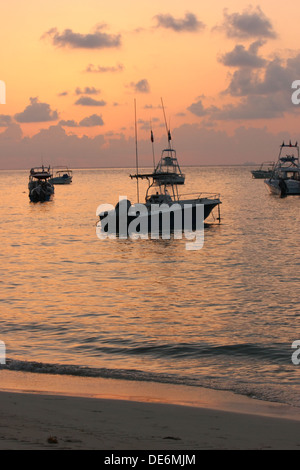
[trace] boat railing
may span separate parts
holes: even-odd
[[[178,195],[178,200],[182,200],[181,199],[186,197],[187,196],[191,197],[195,200],[208,199],[220,199],[221,196],[220,193],[210,193],[202,192],[200,193],[187,193]]]

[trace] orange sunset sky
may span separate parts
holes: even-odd
[[[139,154],[142,165],[151,165],[150,120],[155,138],[155,150],[158,155],[167,141],[161,104],[162,97],[181,165],[239,164],[275,159],[282,138],[300,140],[299,108],[291,103],[292,82],[300,78],[300,56],[299,33],[300,6],[293,0],[278,2],[263,0],[257,4],[239,0],[200,2],[196,0],[179,1],[171,0],[158,1],[112,0],[105,2],[98,0],[12,0],[1,3],[1,79],[6,83],[6,104],[0,104],[0,169],[26,169],[44,162],[53,165],[66,164],[71,167],[133,166],[135,161],[134,99],[137,103]]]

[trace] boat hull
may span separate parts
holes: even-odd
[[[292,180],[267,179],[269,180],[265,180],[265,183],[269,189],[271,193],[272,194],[282,196],[280,197],[288,196],[297,195],[295,196],[300,195],[300,181]]]
[[[154,229],[162,233],[170,231],[173,232],[179,229],[178,222],[181,230],[197,230],[201,225],[210,215],[214,209],[222,203],[217,199],[215,200],[207,200],[197,203],[193,203],[190,201],[180,202],[176,203],[164,212],[158,211],[152,211],[148,209],[147,214],[133,215],[123,212],[121,218],[120,211],[116,210],[109,212],[105,212],[99,215],[101,223],[101,230],[109,234],[119,234],[125,232],[124,235],[128,235],[128,231],[131,225],[138,221],[140,226],[138,233],[150,233]],[[196,206],[203,206],[203,220],[199,220],[199,214],[202,214]],[[115,217],[115,225],[109,226],[109,216]],[[187,216],[187,210],[190,214]]]
[[[272,175],[272,171],[265,171],[259,170],[255,170],[251,172],[254,179],[266,179],[271,177]]]
[[[31,202],[45,202],[50,200],[54,193],[54,187],[48,183],[45,185],[37,183],[30,183],[29,186],[29,198]]]
[[[71,184],[72,182],[72,177],[66,177],[68,178],[60,177],[53,177],[55,178],[51,178],[50,183],[54,185],[64,185]]]

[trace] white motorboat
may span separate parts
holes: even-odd
[[[29,197],[32,202],[44,202],[49,200],[54,193],[54,187],[49,181],[52,175],[51,174],[50,165],[47,169],[44,166],[40,167],[35,167],[30,170],[28,187],[29,191]]]
[[[290,143],[285,145],[284,141],[281,146],[277,163],[276,163],[271,177],[265,180],[265,183],[268,187],[271,193],[283,197],[291,195],[300,195],[300,172],[299,151],[299,147],[297,141],[294,145]]]
[[[53,170],[56,170],[52,177],[49,180],[51,184],[56,185],[60,185],[71,184],[72,182],[73,177],[72,170],[70,170],[66,167],[55,167],[57,168],[53,168]]]

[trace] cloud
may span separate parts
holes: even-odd
[[[60,47],[81,48],[84,49],[97,49],[117,47],[121,45],[121,35],[111,35],[103,32],[104,25],[97,25],[93,33],[83,34],[74,32],[70,29],[66,29],[60,34],[57,29],[58,28],[53,28],[46,32],[41,39],[50,38],[53,44],[54,45]]]
[[[191,105],[187,108],[190,112],[199,117],[201,117],[205,116],[209,113],[208,109],[205,109],[203,105],[201,98],[200,100],[199,100]]]
[[[103,100],[96,100],[90,97],[86,96],[81,96],[75,103],[75,105],[88,106],[105,106],[106,104],[107,103]]]
[[[263,46],[266,42],[259,40],[251,44],[247,50],[243,45],[236,45],[232,51],[222,55],[218,60],[226,66],[233,67],[241,67],[260,68],[264,66],[267,62],[264,58],[257,56],[259,48]]]
[[[95,88],[96,87],[85,87],[82,91],[78,86],[75,91],[75,94],[80,95],[85,94],[92,95],[96,95],[100,93],[100,90]]]
[[[68,92],[66,91],[59,93],[57,96],[61,97],[68,96]]]
[[[97,65],[99,66],[94,66],[93,64],[89,64],[86,69],[85,72],[90,73],[110,73],[108,72],[115,73],[120,72],[124,70],[124,66],[121,64],[116,65],[118,66],[103,66]]]
[[[235,71],[231,78],[230,83],[225,93],[230,94],[232,96],[245,96],[251,94],[258,94],[258,95],[279,93],[284,94],[290,94],[291,85],[294,79],[300,75],[300,53],[296,57],[287,59],[285,62],[280,58],[276,58],[268,62],[263,71],[256,71],[242,68]]]
[[[229,95],[236,100],[230,104],[206,107],[203,104],[201,97],[196,98],[195,100],[187,109],[196,116],[200,118],[206,117],[210,120],[218,121],[223,120],[240,120],[269,119],[280,118],[288,114],[297,114],[300,110],[291,103],[291,85],[295,78],[300,76],[300,53],[285,60],[279,57],[269,60],[258,57],[257,53],[263,42],[258,40],[250,45],[247,50],[242,46],[235,47],[233,51],[223,56],[222,62],[229,67],[238,66],[237,70],[230,74],[230,81],[228,87],[219,94],[220,99],[225,95]],[[256,59],[263,59],[264,65],[260,64]]]
[[[141,119],[138,120],[139,127],[141,130],[145,130],[147,131],[151,130],[152,126],[153,123],[157,123],[156,124],[160,123],[160,119],[155,117],[151,119],[151,123],[150,121],[146,121]]]
[[[60,120],[58,124],[64,127],[78,127],[78,123],[76,121],[72,120]]]
[[[12,119],[11,116],[7,115],[2,115],[4,114],[0,115],[0,127],[7,127],[12,123]]]
[[[59,165],[62,160],[67,166],[74,168],[91,167],[120,167],[125,165],[134,166],[135,162],[132,150],[134,146],[134,137],[127,138],[123,135],[106,136],[99,134],[94,137],[70,135],[60,126],[55,125],[40,131],[32,137],[24,137],[19,124],[13,124],[0,134],[0,169],[8,169],[29,168],[35,166],[40,157],[41,149],[43,149],[44,161],[53,166]],[[260,128],[240,126],[230,135],[225,131],[209,128],[204,128],[201,123],[192,125],[186,124],[172,130],[172,134],[177,146],[178,152],[184,156],[183,165],[200,165],[241,164],[247,161],[258,161],[272,160],[277,153],[279,144],[284,140],[298,140],[298,135],[291,135],[287,132],[271,133],[264,127]],[[149,136],[139,140],[139,150],[140,164],[144,166],[151,166],[152,160],[149,151]],[[160,139],[156,139],[157,145],[163,148],[165,141],[165,135]],[[259,155],[253,155],[253,141],[260,150]],[[216,192],[218,187],[209,189]]]
[[[228,94],[232,96],[245,96],[253,93],[258,91],[257,85],[258,85],[260,79],[260,75],[256,73],[249,69],[242,68],[235,71],[231,76],[230,83],[227,89],[222,94]]]
[[[52,111],[49,104],[40,102],[36,96],[35,98],[30,98],[30,105],[27,106],[23,112],[15,114],[14,118],[17,122],[22,123],[45,122],[58,120],[59,116],[57,111]]]
[[[270,20],[268,19],[259,6],[255,8],[251,5],[241,13],[235,13],[229,14],[227,9],[224,10],[224,19],[222,25],[215,28],[214,29],[224,30],[226,34],[229,38],[238,38],[242,39],[255,38],[270,38],[275,39],[277,35]]]
[[[275,96],[271,95],[267,96],[249,95],[241,100],[237,105],[227,105],[222,109],[218,109],[216,108],[212,114],[212,117],[217,120],[244,120],[267,119],[272,119],[282,117],[288,108],[283,96]]]
[[[145,93],[149,93],[150,91],[150,87],[149,83],[147,79],[143,79],[135,83],[133,82],[131,82],[130,86],[136,91],[134,92]]]
[[[222,107],[212,106],[205,108],[201,100],[194,103],[187,108],[193,114],[200,118],[205,116],[212,120],[222,121],[231,120],[244,120],[267,119],[271,119],[283,117],[285,113],[293,113],[297,112],[297,108],[291,104],[291,95],[290,88],[286,90],[282,90],[275,93],[253,94],[249,94],[240,98],[240,100],[233,104],[227,104]]]
[[[155,16],[157,23],[157,27],[161,27],[172,30],[178,32],[196,32],[205,29],[205,24],[197,19],[197,17],[193,13],[187,12],[183,19],[175,19],[172,15],[168,14],[160,14]]]
[[[79,124],[80,126],[85,127],[103,126],[104,124],[102,117],[103,116],[101,116],[94,114],[81,120]]]

